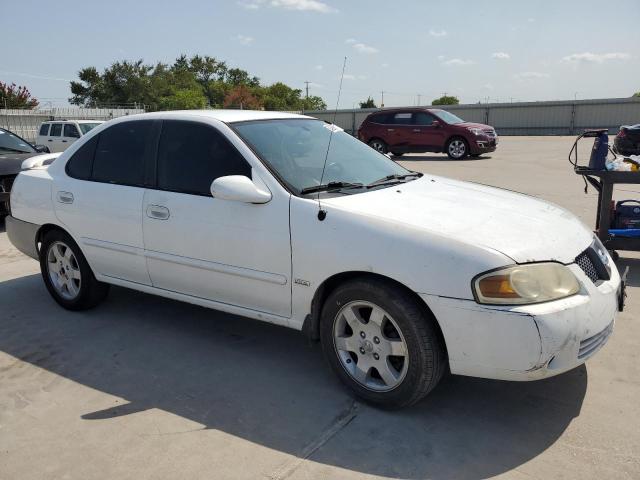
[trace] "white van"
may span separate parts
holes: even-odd
[[[47,147],[51,153],[64,151],[74,142],[83,135],[89,132],[90,130],[104,122],[95,120],[61,120],[59,121],[48,121],[41,124],[36,142],[37,145],[43,145]]]

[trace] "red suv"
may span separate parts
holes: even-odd
[[[389,152],[395,155],[411,152],[446,152],[450,158],[458,160],[464,158],[468,155],[475,157],[483,153],[495,151],[498,142],[498,138],[494,128],[488,125],[466,122],[449,112],[439,109],[415,108],[387,109],[370,114],[363,122],[358,130],[358,138],[383,154]]]

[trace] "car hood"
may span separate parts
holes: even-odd
[[[453,125],[457,127],[468,128],[478,128],[484,130],[496,130],[492,126],[484,124],[469,122],[463,122],[461,123],[460,123]]]
[[[31,153],[17,153],[1,151],[0,154],[0,176],[15,175],[20,172],[23,161],[27,159],[38,155],[42,155],[42,153],[35,152]]]
[[[363,193],[324,199],[323,205],[338,207],[360,215],[371,216],[387,220],[391,229],[394,223],[399,222],[458,241],[499,251],[518,263],[555,260],[564,263],[572,263],[577,255],[587,248],[593,240],[593,234],[573,214],[558,206],[526,195],[502,189],[440,177],[425,175],[419,179],[395,186]]]

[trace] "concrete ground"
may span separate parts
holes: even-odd
[[[108,301],[91,312],[73,313],[62,310],[50,298],[39,275],[38,264],[12,249],[0,224],[0,480],[59,479],[302,479],[409,478],[466,479],[487,478],[640,479],[640,290],[640,257],[622,252],[621,265],[631,265],[628,307],[619,317],[611,341],[586,365],[557,377],[533,383],[512,383],[460,377],[447,377],[429,397],[415,407],[393,412],[378,410],[353,400],[324,365],[318,345],[312,345],[293,331],[119,288],[112,288]],[[566,137],[504,137],[497,152],[480,159],[452,162],[441,155],[410,155],[402,159],[410,168],[522,191],[559,203],[593,225],[596,193],[584,194],[582,180],[573,173],[565,158],[572,141]],[[640,198],[628,185],[619,187],[618,198]]]

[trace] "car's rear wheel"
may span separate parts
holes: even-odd
[[[40,257],[41,271],[46,287],[56,302],[65,308],[71,310],[82,310],[92,308],[101,302],[106,296],[110,286],[97,281],[81,250],[69,235],[59,230],[52,230],[45,235],[41,244]]]
[[[455,137],[450,139],[447,145],[446,151],[450,159],[459,160],[465,158],[468,154],[469,149],[466,142],[463,138]]]
[[[435,387],[445,370],[446,360],[443,348],[433,319],[408,292],[392,283],[374,279],[363,278],[345,283],[330,294],[323,307],[321,322],[321,340],[326,359],[342,381],[357,395],[366,401],[389,407],[401,407],[410,405],[420,400]]]
[[[373,138],[375,139],[370,140],[368,144],[370,147],[378,151],[379,153],[386,154],[388,150],[387,144],[382,140],[377,138]]]

